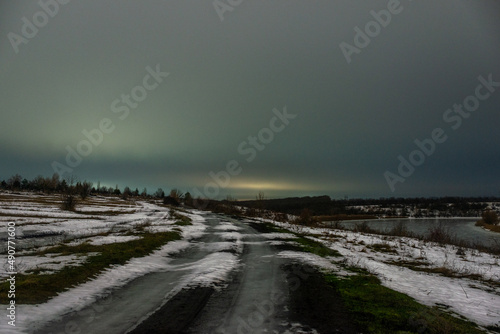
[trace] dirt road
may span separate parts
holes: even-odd
[[[207,227],[203,236],[193,241],[188,249],[168,259],[170,269],[145,275],[110,293],[107,297],[80,311],[67,314],[61,319],[54,320],[36,333],[133,333],[277,333],[356,333],[355,329],[348,320],[348,315],[342,313],[343,307],[335,291],[329,291],[321,279],[321,275],[313,268],[290,259],[285,259],[278,256],[280,249],[271,245],[269,239],[255,229],[250,221],[243,221],[209,214],[204,223]],[[215,266],[227,271],[224,280],[212,277],[219,275],[221,271],[210,271]]]

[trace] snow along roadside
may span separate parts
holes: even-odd
[[[338,252],[347,260],[349,265],[365,269],[379,278],[384,286],[407,295],[427,306],[444,305],[449,306],[449,311],[454,312],[482,326],[500,326],[500,288],[493,289],[479,281],[463,278],[452,278],[439,275],[416,271],[394,264],[385,263],[393,257],[383,253],[367,251],[366,245],[379,244],[391,244],[387,237],[361,233],[321,228],[299,227],[295,225],[265,220],[283,228],[303,234],[313,236],[311,238]],[[436,265],[442,265],[445,258],[456,266],[461,266],[467,262],[476,274],[481,273],[484,279],[498,279],[500,271],[498,263],[498,257],[484,253],[466,250],[467,254],[466,259],[461,258],[454,252],[450,252],[450,246],[438,246],[432,243],[409,238],[390,237],[399,247],[396,257],[407,256],[418,249],[428,256],[427,260]]]
[[[190,241],[203,235],[206,227],[203,223],[205,219],[201,216],[192,213],[188,215],[192,220],[193,225],[181,227],[183,240],[172,241],[145,257],[131,259],[126,264],[119,266],[114,266],[103,271],[98,277],[61,293],[45,303],[36,305],[16,305],[16,327],[12,327],[5,322],[0,322],[0,333],[29,333],[44,326],[47,322],[59,319],[66,314],[81,310],[107,295],[113,290],[123,286],[135,279],[149,273],[165,269],[182,270],[190,270],[181,281],[177,282],[178,287],[172,290],[177,291],[184,287],[197,285],[206,286],[219,286],[230,272],[239,264],[235,256],[226,252],[217,252],[204,259],[183,268],[179,268],[170,264],[171,260],[170,256],[188,248],[194,244]],[[3,309],[7,305],[0,305]]]

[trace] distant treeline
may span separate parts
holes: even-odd
[[[258,209],[262,209],[296,215],[300,214],[305,207],[310,210],[313,215],[328,215],[338,213],[344,213],[345,209],[345,205],[341,203],[336,203],[328,196],[317,196],[315,197],[296,197],[280,199],[262,199],[242,201],[237,201],[237,204],[246,207]]]
[[[117,186],[111,187],[101,186],[99,182],[95,185],[91,182],[85,180],[80,182],[76,177],[72,176],[62,180],[56,172],[50,177],[44,177],[40,175],[31,180],[24,178],[18,174],[12,176],[6,180],[0,181],[0,189],[4,190],[19,191],[28,191],[48,193],[70,193],[79,195],[83,198],[89,195],[115,195],[125,197],[155,197],[162,198],[166,195],[160,187],[152,195],[148,194],[146,187],[140,192],[137,188],[133,190],[126,186],[121,190]]]
[[[500,202],[499,197],[450,197],[428,198],[419,197],[415,198],[394,198],[366,199],[344,199],[338,200],[332,199],[328,196],[317,196],[315,197],[298,197],[279,199],[261,199],[242,201],[238,201],[237,204],[246,207],[257,208],[297,215],[301,214],[302,210],[306,208],[310,211],[312,215],[319,216],[339,215],[343,214],[352,215],[361,215],[365,214],[376,215],[403,216],[413,215],[417,217],[422,216],[473,216],[479,214],[488,207],[487,202]]]
[[[152,194],[148,194],[145,187],[141,192],[137,188],[133,190],[126,186],[121,190],[117,187],[100,186],[99,181],[96,186],[92,182],[84,181],[79,181],[73,176],[63,179],[57,174],[48,177],[38,176],[31,180],[22,177],[18,174],[0,182],[0,189],[16,191],[30,191],[48,193],[57,193],[79,195],[83,198],[89,195],[113,195],[125,198],[134,197],[166,199],[165,204],[184,204],[190,206],[217,211],[221,208],[229,212],[237,211],[234,206],[244,207],[259,211],[266,210],[299,216],[307,209],[309,214],[315,216],[327,216],[352,215],[433,217],[460,216],[480,216],[485,209],[499,209],[494,207],[488,208],[488,202],[500,202],[500,198],[496,197],[430,197],[400,198],[358,199],[332,199],[328,196],[302,197],[295,197],[279,199],[265,199],[264,194],[259,193],[255,200],[238,201],[231,199],[221,201],[209,199],[192,198],[189,193],[184,194],[176,189],[172,189],[168,197],[160,187]]]

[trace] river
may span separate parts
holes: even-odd
[[[480,218],[407,218],[403,219],[387,219],[365,220],[370,228],[381,231],[389,231],[399,223],[403,223],[407,230],[418,235],[424,236],[428,234],[431,228],[441,225],[450,232],[453,236],[470,243],[480,244],[486,246],[500,245],[500,233],[488,231],[474,224]],[[351,229],[361,221],[345,221],[340,224],[345,227]]]

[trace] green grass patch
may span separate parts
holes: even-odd
[[[330,256],[334,256],[336,257],[341,256],[340,253],[325,246],[319,242],[310,239],[302,236],[297,236],[298,238],[293,240],[299,244],[303,251],[312,253],[318,255],[322,257]]]
[[[188,217],[184,215],[182,215],[176,212],[174,215],[174,217],[176,220],[175,225],[184,226],[192,225],[192,220]]]
[[[366,333],[450,333],[484,333],[474,324],[468,321],[457,318],[437,308],[428,307],[420,304],[408,296],[385,287],[381,285],[379,279],[371,275],[358,275],[340,279],[333,275],[325,275],[326,281],[340,293],[345,305],[352,314],[355,321]]]
[[[500,326],[487,326],[486,328],[492,332],[496,333],[500,333]]]
[[[193,225],[192,224],[191,222],[187,222],[182,220],[179,220],[175,222],[174,225],[183,226]]]
[[[288,230],[281,228],[278,227],[271,223],[267,222],[264,222],[260,223],[250,223],[251,227],[261,233],[293,233]]]
[[[55,273],[49,274],[20,274],[16,276],[16,302],[19,304],[37,304],[45,302],[59,293],[84,282],[96,276],[103,270],[113,265],[122,265],[132,258],[145,256],[170,241],[178,240],[181,238],[179,233],[175,232],[164,232],[162,233],[147,233],[141,234],[142,238],[126,242],[102,245],[93,245],[86,243],[74,246],[70,246],[62,244],[45,250],[39,253],[39,255],[54,253],[63,255],[78,254],[84,254],[94,252],[99,254],[87,257],[87,261],[80,266],[73,267],[69,266],[63,268]],[[0,284],[0,303],[4,304],[8,303],[7,294],[9,287],[8,281]]]
[[[338,252],[327,247],[320,243],[288,230],[278,227],[273,224],[268,222],[262,223],[252,223],[251,226],[256,230],[261,233],[281,233],[294,234],[297,238],[291,239],[300,245],[299,246],[291,245],[286,245],[281,247],[291,250],[298,251],[303,251],[312,253],[323,257],[330,256],[341,256]]]

